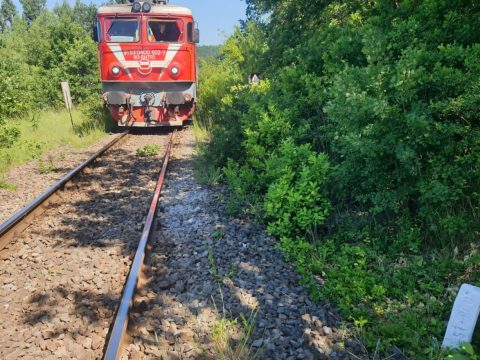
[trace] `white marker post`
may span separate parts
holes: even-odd
[[[463,284],[455,300],[442,345],[443,348],[459,348],[462,343],[470,343],[472,339],[473,334],[478,318],[480,311],[480,288],[467,284]]]
[[[66,108],[69,112],[70,117],[72,126],[72,129],[75,130],[74,127],[73,119],[72,114],[73,105],[72,101],[69,87],[68,82],[64,81],[65,82],[61,82],[61,86],[64,99]]]

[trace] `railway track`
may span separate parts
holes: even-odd
[[[169,153],[172,147],[174,135],[170,136],[167,145],[165,136],[151,135],[142,136],[122,134],[55,184],[37,199],[1,226],[1,245],[0,258],[6,266],[0,270],[0,294],[3,300],[3,311],[0,315],[0,355],[1,359],[38,358],[92,359],[97,358],[115,359],[121,346],[128,317],[128,310],[141,269],[143,258],[166,168],[168,157],[142,158],[135,157],[135,150],[145,144],[156,143]],[[155,192],[143,231],[144,216],[154,188]],[[162,170],[158,182],[156,176],[161,162]]]
[[[176,131],[174,131],[171,136],[162,162],[162,166],[158,180],[155,189],[151,204],[147,215],[144,227],[135,255],[124,290],[115,321],[109,339],[104,359],[107,360],[115,360],[120,357],[124,343],[123,341],[126,334],[129,317],[129,311],[131,307],[135,291],[139,280],[142,275],[142,268],[145,259],[147,243],[151,233],[154,219],[160,195],[162,189],[173,144],[175,137]]]
[[[99,158],[109,150],[127,137],[130,132],[126,131],[121,134],[103,147],[85,161],[69,172],[28,205],[14,215],[7,221],[0,225],[0,251],[20,233],[32,224],[33,220],[45,212],[51,202],[59,199],[59,193],[69,186],[73,180],[80,175]]]

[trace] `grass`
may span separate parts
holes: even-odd
[[[220,275],[216,266],[215,259],[213,253],[213,249],[210,247],[208,247],[208,259],[210,268],[210,272],[213,277],[217,283],[218,285],[223,279],[224,278]]]
[[[202,162],[200,159],[196,158],[194,162],[194,176],[197,181],[203,184],[212,185],[218,185],[220,182],[223,176],[222,170]]]
[[[0,149],[0,175],[6,173],[12,166],[26,162],[32,159],[38,158],[47,151],[63,146],[69,145],[76,149],[88,146],[95,142],[103,136],[105,132],[97,128],[91,128],[86,135],[84,131],[82,136],[78,135],[72,128],[68,112],[65,110],[49,110],[37,116],[32,116],[20,119],[8,120],[9,123],[19,129],[21,134],[19,140],[12,147],[5,149]],[[73,115],[74,123],[79,127],[84,127],[87,122],[79,109],[73,109]]]
[[[213,297],[212,298],[215,310],[219,317],[213,325],[211,339],[212,343],[213,359],[224,360],[252,360],[259,359],[263,348],[255,350],[252,344],[252,337],[258,308],[253,308],[248,318],[244,314],[240,314],[239,318],[232,318],[225,309],[224,302],[224,297],[221,284],[226,277],[233,278],[236,272],[235,266],[231,267],[226,275],[222,276],[217,268],[212,248],[208,246],[208,259],[210,268],[210,272],[217,284],[222,308],[220,312]]]
[[[2,189],[12,191],[16,189],[16,185],[8,183],[4,178],[0,178],[0,189]]]
[[[209,141],[210,139],[210,134],[207,128],[201,122],[196,119],[193,122],[193,133],[197,143],[205,143]]]
[[[473,243],[470,256],[457,256],[447,251],[434,250],[413,252],[403,248],[397,249],[391,244],[387,247],[381,246],[384,242],[365,232],[345,231],[316,242],[284,239],[280,240],[280,247],[288,259],[295,262],[297,270],[302,276],[302,284],[309,289],[311,298],[334,299],[344,316],[351,324],[355,334],[370,349],[380,356],[389,357],[389,349],[401,349],[407,357],[432,360],[445,357],[439,345],[445,333],[445,320],[450,312],[459,284],[464,282],[479,285],[480,275],[477,270],[480,257],[477,247]],[[474,351],[479,351],[479,324],[472,343]]]
[[[201,183],[211,185],[215,185],[219,184],[223,176],[222,170],[215,167],[207,161],[204,157],[200,155],[202,152],[202,147],[210,141],[210,135],[206,127],[199,121],[193,121],[193,131],[196,142],[196,152],[197,154],[194,160],[194,176],[197,181]]]
[[[38,164],[39,172],[42,174],[46,174],[55,171],[57,168],[54,163],[53,158],[51,155],[49,155],[46,161],[45,161],[41,159],[38,160]]]
[[[223,238],[225,234],[224,233],[221,229],[216,229],[216,231],[215,229],[211,235],[213,239],[218,240],[222,239]]]
[[[237,318],[233,319],[229,319],[224,313],[214,324],[211,338],[213,347],[214,357],[215,359],[224,360],[253,360],[259,358],[260,350],[255,351],[251,344],[252,335],[255,324],[256,311],[254,310],[247,319],[242,313],[239,322]]]

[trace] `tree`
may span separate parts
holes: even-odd
[[[88,4],[88,5],[84,3],[80,0],[76,0],[75,5],[73,9],[74,16],[74,20],[80,23],[85,32],[89,34],[91,33],[92,26],[96,23],[96,17],[97,7],[92,4]]]
[[[60,19],[68,21],[73,21],[73,9],[66,0],[62,0],[64,1],[61,3],[57,3],[54,7],[52,12]]]
[[[23,8],[23,15],[28,24],[29,24],[35,20],[45,8],[46,4],[46,0],[20,0],[20,2]]]
[[[237,27],[233,35],[228,39],[225,42],[221,48],[221,53],[230,61],[237,64],[241,70],[245,78],[252,73],[263,73],[265,69],[264,62],[264,54],[267,52],[268,48],[266,41],[266,36],[264,27],[262,24],[252,21],[248,21],[243,24],[243,31]]]
[[[1,29],[4,30],[7,26],[7,22],[9,27],[10,27],[12,23],[14,18],[17,14],[17,11],[15,6],[12,1],[13,0],[3,0],[0,9]]]

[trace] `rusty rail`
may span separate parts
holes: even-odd
[[[121,354],[121,350],[128,323],[128,314],[130,309],[142,266],[144,262],[146,246],[149,239],[157,206],[165,177],[169,159],[176,133],[176,130],[171,134],[163,160],[162,167],[156,186],[154,194],[139,243],[129,274],[123,293],[114,324],[109,339],[104,358],[106,360],[117,360]]]
[[[102,148],[84,162],[72,170],[59,180],[46,191],[0,226],[0,250],[1,250],[12,241],[15,236],[23,231],[29,226],[30,226],[35,218],[45,212],[51,202],[57,198],[57,192],[63,188],[86,168],[91,165],[94,161],[122,139],[125,138],[129,131],[125,131]]]

